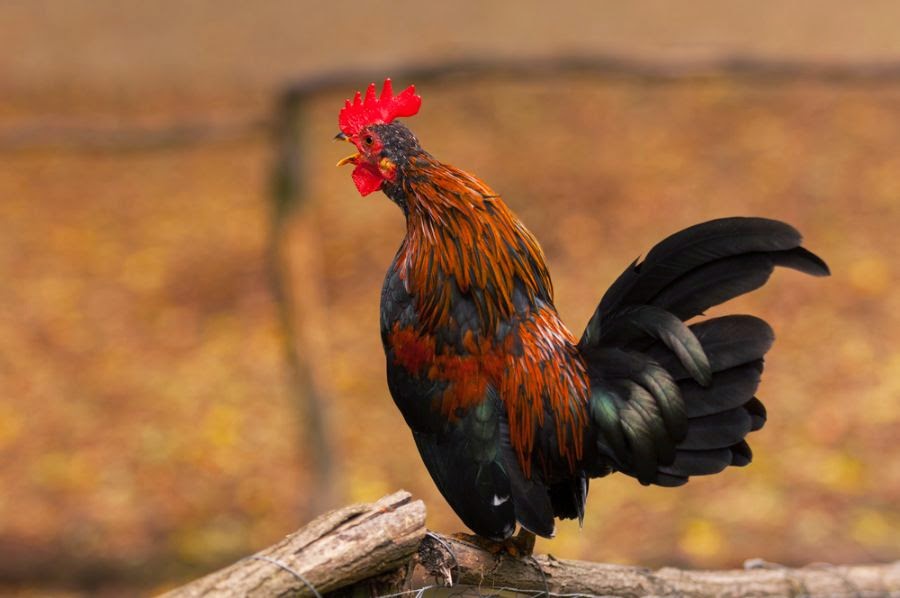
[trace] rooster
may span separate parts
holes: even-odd
[[[744,437],[765,425],[766,409],[754,395],[774,333],[761,318],[737,314],[686,324],[707,309],[762,286],[778,265],[820,277],[830,274],[825,262],[801,246],[801,234],[783,222],[760,218],[728,218],[701,223],[671,235],[625,269],[603,297],[579,340],[562,323],[554,304],[551,280],[540,244],[494,190],[473,175],[439,161],[421,147],[415,135],[395,118],[416,115],[422,102],[412,85],[395,96],[388,78],[379,97],[373,84],[345,104],[339,115],[339,139],[351,142],[358,151],[337,163],[353,165],[352,180],[363,197],[380,190],[403,210],[407,232],[389,269],[382,289],[380,319],[389,389],[411,432],[422,458],[437,487],[461,520],[478,535],[496,542],[508,541],[519,525],[529,536],[553,537],[556,518],[583,520],[589,480],[620,471],[645,485],[680,486],[693,476],[714,474],[729,466],[747,466],[753,455]]]

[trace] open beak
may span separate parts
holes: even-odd
[[[356,164],[356,160],[360,157],[360,153],[355,153],[342,159],[338,162],[336,166],[343,166],[347,164]],[[351,143],[353,143],[348,136],[342,132],[339,132],[334,138],[335,141],[345,141]]]

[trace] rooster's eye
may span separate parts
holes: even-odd
[[[366,138],[362,140],[364,141],[366,145],[372,145],[372,136],[370,135],[366,135]]]

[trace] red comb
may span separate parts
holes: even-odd
[[[365,99],[362,99],[360,92],[356,92],[353,102],[346,100],[345,106],[339,113],[339,125],[342,132],[348,136],[354,136],[365,126],[373,124],[384,124],[392,122],[396,118],[416,115],[421,105],[421,97],[415,94],[415,88],[412,84],[398,95],[394,97],[390,78],[386,78],[384,84],[380,98],[376,98],[375,84],[371,83],[367,89]]]

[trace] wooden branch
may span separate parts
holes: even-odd
[[[707,597],[821,596],[850,598],[900,596],[900,563],[846,566],[812,565],[801,568],[789,568],[760,561],[748,561],[744,570],[698,571],[664,568],[658,570],[557,559],[549,555],[519,558],[493,553],[463,540],[425,531],[425,506],[403,490],[371,504],[349,506],[323,515],[276,545],[166,594],[167,598],[211,596],[317,596],[339,590],[340,596],[371,596],[400,593],[415,596],[417,589],[453,584],[460,590],[452,595],[509,595],[510,591],[532,596]]]
[[[813,565],[802,568],[789,568],[760,561],[747,561],[745,570],[706,571],[665,568],[659,570],[558,559],[547,554],[523,559],[493,554],[459,539],[431,533],[422,542],[418,555],[420,566],[440,583],[446,586],[450,573],[454,584],[477,586],[481,591],[505,589],[547,595],[640,597],[638,596],[697,597],[825,596],[829,597],[900,596],[900,561],[891,564],[847,566]]]
[[[385,497],[374,503],[349,506],[327,513],[275,545],[227,567],[165,594],[167,598],[189,598],[205,596],[316,596],[407,565],[425,535],[425,507],[421,501],[413,501],[409,493],[402,491]]]

